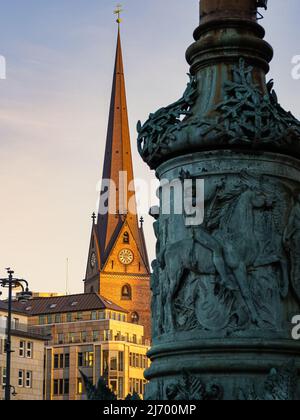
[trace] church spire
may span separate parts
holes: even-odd
[[[121,39],[120,28],[121,18],[120,20],[121,6],[116,11],[118,28],[117,43],[107,135],[104,160],[103,177],[97,221],[93,222],[84,287],[85,293],[98,293],[128,311],[128,320],[145,326],[145,338],[150,338],[150,269],[145,240],[144,230],[138,219],[134,183],[134,178],[130,139]]]
[[[108,214],[99,214],[97,223],[102,265],[105,264],[107,258],[115,242],[124,223],[127,223],[137,243],[142,245],[140,234],[137,212],[135,193],[133,186],[134,179],[129,128],[127,104],[123,61],[120,28],[120,19],[119,14],[121,10],[118,8],[118,29],[116,55],[108,126],[105,155],[103,174],[103,181],[112,180],[110,188],[103,185],[100,198],[100,209],[109,208]]]

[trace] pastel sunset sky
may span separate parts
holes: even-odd
[[[69,292],[82,292],[91,226],[90,216],[96,208],[97,195],[96,186],[101,176],[115,51],[117,26],[112,12],[117,3],[110,0],[11,0],[2,2],[0,18],[0,53],[7,59],[7,80],[0,80],[0,175],[1,197],[0,240],[0,276],[5,274],[4,268],[10,266],[15,269],[17,275],[29,279],[31,290],[66,292],[66,259],[69,258]],[[185,58],[185,50],[193,41],[192,34],[199,21],[198,0],[123,0],[122,38],[133,155],[136,177],[150,179],[154,176],[140,159],[136,146],[136,122],[147,118],[149,113],[180,98],[186,84],[188,68]],[[300,118],[300,81],[292,78],[292,57],[300,54],[299,37],[300,0],[269,0],[269,8],[262,23],[268,32],[266,38],[276,50],[269,77],[275,79],[275,88],[282,105]],[[145,225],[150,258],[154,258],[154,239],[151,219],[147,216]]]

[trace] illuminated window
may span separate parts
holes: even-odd
[[[79,378],[77,384],[77,393],[78,395],[82,395],[83,393],[83,382],[81,378]]]
[[[84,367],[93,367],[94,365],[94,353],[92,352],[85,352],[84,355]]]

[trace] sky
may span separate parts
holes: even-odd
[[[103,161],[116,41],[117,26],[112,12],[117,3],[110,0],[2,0],[0,19],[0,55],[5,57],[7,64],[7,80],[0,80],[0,182],[1,190],[0,245],[0,277],[5,275],[5,267],[13,267],[17,276],[28,279],[32,291],[82,293],[91,228],[91,215],[96,208],[97,197],[96,186],[101,177]],[[137,152],[136,143],[136,122],[140,119],[144,121],[149,113],[178,99],[186,87],[188,66],[185,60],[185,50],[193,42],[192,34],[199,21],[198,0],[123,0],[122,38],[134,165],[136,177],[155,178],[153,174],[142,161]],[[275,88],[282,105],[300,118],[300,81],[292,78],[292,57],[300,55],[298,18],[300,14],[300,0],[270,0],[268,10],[262,23],[267,32],[266,38],[273,46],[275,55],[269,77],[275,79]],[[154,238],[151,218],[147,216],[145,227],[150,258],[154,258]],[[69,259],[69,281],[66,287],[66,263]]]

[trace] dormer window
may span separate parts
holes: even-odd
[[[123,242],[124,244],[128,244],[130,243],[129,234],[128,232],[125,232],[123,236]]]

